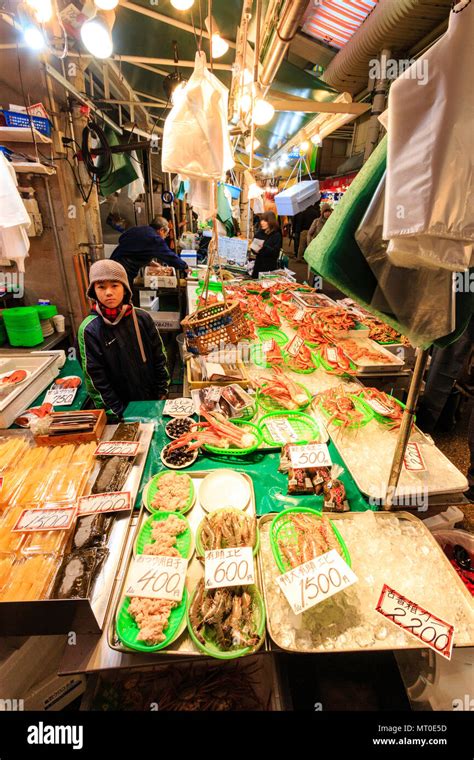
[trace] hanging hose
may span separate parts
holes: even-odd
[[[83,162],[86,169],[91,178],[95,181],[102,181],[106,179],[113,169],[112,153],[108,141],[104,132],[97,122],[91,120],[83,130],[81,150]],[[91,135],[99,141],[99,148],[104,151],[100,155],[100,166],[96,165],[94,161],[94,149],[90,147],[89,143]]]

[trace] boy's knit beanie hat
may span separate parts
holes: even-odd
[[[87,296],[93,300],[97,300],[94,286],[96,282],[108,280],[121,282],[123,285],[128,296],[125,300],[131,299],[132,295],[125,268],[118,262],[108,259],[103,259],[92,264],[89,275],[89,286],[87,292]]]

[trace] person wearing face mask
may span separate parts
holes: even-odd
[[[134,227],[127,230],[120,236],[118,245],[111,255],[110,259],[120,263],[126,270],[130,287],[132,288],[134,280],[141,268],[147,266],[154,260],[164,265],[171,266],[185,274],[188,270],[188,266],[180,257],[169,248],[165,240],[168,235],[169,227],[167,220],[163,217],[157,215],[149,225]]]
[[[261,214],[260,227],[252,243],[251,249],[256,253],[256,258],[254,268],[252,274],[252,278],[257,279],[260,272],[273,271],[279,268],[278,262],[282,245],[282,235],[275,215],[272,211],[268,211]]]
[[[128,402],[139,400],[158,400],[166,398],[170,379],[168,371],[166,355],[159,332],[150,314],[144,310],[132,307],[131,298],[132,294],[124,267],[118,262],[105,259],[94,263],[90,269],[88,295],[93,302],[92,313],[79,325],[78,342],[82,367],[88,392],[96,407],[105,409],[108,415],[122,417]]]

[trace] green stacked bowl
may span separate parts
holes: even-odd
[[[35,305],[33,308],[37,311],[40,321],[50,319],[58,314],[57,306],[53,305]]]
[[[34,307],[14,307],[3,310],[2,314],[9,342],[12,346],[21,347],[30,347],[35,346],[43,342],[43,335],[38,310]]]

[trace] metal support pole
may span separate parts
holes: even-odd
[[[413,375],[410,385],[406,405],[402,419],[396,448],[389,478],[386,498],[383,507],[387,511],[391,510],[400,476],[406,449],[412,429],[414,415],[429,354],[429,349],[422,350],[418,349]]]
[[[68,314],[74,338],[76,337],[76,332],[74,324],[74,314],[71,296],[64,261],[62,248],[57,228],[56,218],[52,201],[48,177],[44,176],[44,180],[50,217],[52,222],[52,227],[55,244],[55,249],[59,267],[60,270],[67,302]]]
[[[178,232],[176,222],[174,203],[174,199],[170,206],[171,213],[171,217],[174,231],[174,235],[175,253],[179,252],[178,251]],[[168,188],[171,193],[172,183],[171,174],[169,173],[167,174],[168,180]]]

